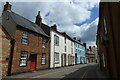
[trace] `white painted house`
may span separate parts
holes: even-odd
[[[71,37],[69,37],[66,33],[67,37],[66,39],[67,51],[67,64],[65,65],[74,65],[75,63],[75,57],[74,46],[74,42]]]
[[[52,26],[50,32],[51,41],[50,44],[50,68],[61,67],[75,64],[75,58],[74,45],[74,41],[72,41],[72,37],[71,39],[67,34],[63,32],[64,33],[57,31],[56,26]]]
[[[56,30],[56,26],[53,26],[53,29],[51,26],[50,35],[51,39],[50,46],[50,68],[61,67],[62,65],[61,66],[62,62],[61,61],[63,60],[61,60],[62,54],[66,54],[65,50],[64,49],[64,36],[60,34],[61,33]]]

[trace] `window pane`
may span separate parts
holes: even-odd
[[[43,52],[42,57],[41,64],[46,64],[46,54],[44,53]]]
[[[21,52],[20,65],[21,66],[26,66],[27,64],[27,52]]]
[[[22,32],[22,44],[28,44],[28,32]]]
[[[42,38],[42,47],[45,48],[46,43],[46,39],[44,38]]]
[[[54,57],[55,61],[55,63],[59,63],[59,53],[55,53]]]
[[[59,44],[59,37],[55,35],[54,36],[54,43],[57,47]]]

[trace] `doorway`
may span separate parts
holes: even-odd
[[[32,71],[36,70],[36,66],[37,54],[31,54],[30,57],[30,71]]]

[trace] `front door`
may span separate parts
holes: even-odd
[[[66,66],[66,53],[64,56],[64,66]]]
[[[31,57],[30,60],[30,71],[36,70],[36,61],[37,55],[34,54],[34,55],[29,56]]]

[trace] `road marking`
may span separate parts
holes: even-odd
[[[82,77],[82,78],[79,79],[81,80],[85,79],[84,78],[88,73],[88,71],[86,71],[86,73],[85,71]]]
[[[44,76],[52,74],[61,72],[67,70],[72,69],[69,67],[65,69],[60,71],[47,73],[36,76],[32,76],[31,78],[37,78],[44,77]],[[76,69],[70,72],[71,73],[75,71],[79,69]],[[82,65],[81,68],[85,66],[86,65]],[[86,73],[85,71],[84,75]],[[84,77],[84,76],[83,75],[83,77]]]

